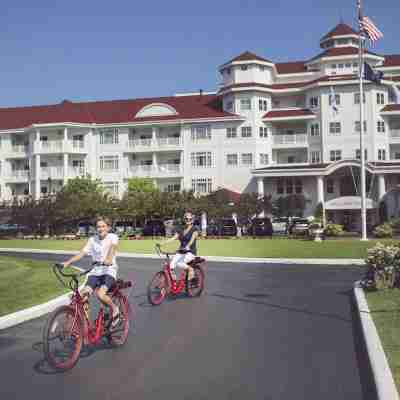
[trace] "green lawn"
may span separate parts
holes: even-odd
[[[372,240],[365,242],[356,239],[338,240],[328,240],[321,242],[316,242],[304,240],[286,239],[206,239],[199,240],[198,247],[199,254],[206,256],[223,256],[281,258],[365,258],[366,254],[366,249],[375,245],[378,240]],[[84,244],[83,240],[70,241],[58,240],[0,240],[0,247],[17,248],[47,249],[52,250],[79,250]],[[143,240],[120,240],[119,251],[123,252],[142,253],[154,253],[154,245],[155,241],[150,239]],[[177,247],[177,242],[169,244],[168,249],[171,251]],[[388,243],[391,241],[383,240],[379,241]]]
[[[4,315],[51,300],[60,294],[68,291],[65,287],[64,289],[57,280],[50,267],[53,263],[40,261],[32,261],[20,258],[0,256],[0,316]]]
[[[398,390],[400,390],[400,312],[400,289],[389,289],[367,293],[367,299],[370,310],[384,348]]]

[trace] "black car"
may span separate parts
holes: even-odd
[[[251,224],[248,230],[248,233],[253,236],[272,236],[273,232],[273,229],[271,221],[269,218],[254,218],[251,222]]]
[[[218,234],[222,236],[236,236],[237,234],[237,226],[235,220],[231,218],[224,218],[218,221]]]
[[[156,219],[152,219],[154,220],[148,220],[145,225],[143,229],[143,235],[146,236],[165,236],[165,226],[162,220]]]

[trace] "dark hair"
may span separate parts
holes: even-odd
[[[101,221],[105,223],[107,226],[112,227],[112,223],[110,218],[106,217],[104,217],[100,216],[96,218],[95,223],[97,226],[97,223]]]

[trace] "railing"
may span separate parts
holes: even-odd
[[[391,129],[390,132],[390,137],[393,138],[400,138],[400,129]]]
[[[70,167],[69,170],[69,176],[74,177],[85,176],[86,174],[86,169],[83,167]]]
[[[61,152],[63,149],[63,141],[59,140],[51,140],[47,141],[40,141],[40,145],[39,147],[40,151],[49,152]]]
[[[180,164],[172,164],[167,163],[163,164],[159,164],[158,168],[158,172],[161,174],[169,174],[180,173],[181,171]]]
[[[84,141],[78,140],[73,140],[72,143],[72,148],[75,150],[80,150],[84,149]]]
[[[29,170],[20,170],[16,169],[18,170],[13,170],[8,177],[8,180],[17,181],[21,181],[25,182],[28,180],[30,172]]]
[[[63,178],[64,176],[64,171],[63,167],[42,167],[40,171],[40,178],[43,180],[50,178],[51,179],[56,179]]]
[[[181,173],[181,169],[180,164],[161,163],[157,166],[151,165],[145,165],[131,166],[128,170],[128,176],[138,176],[147,177],[152,176],[157,177],[169,176],[179,174]]]
[[[273,143],[276,144],[290,145],[303,144],[307,144],[307,134],[303,133],[299,134],[277,134],[273,135]]]
[[[180,137],[160,137],[162,138],[157,138],[156,141],[157,145],[161,147],[166,146],[179,146],[180,144]]]
[[[18,144],[16,145],[12,145],[12,153],[19,153],[17,154],[26,153],[29,151],[29,145],[22,144]]]
[[[153,147],[161,147],[176,146],[180,146],[181,142],[181,138],[179,137],[158,137],[153,140],[150,136],[149,138],[131,139],[129,140],[128,145],[130,147],[146,147],[144,148]]]
[[[152,138],[143,138],[141,139],[130,139],[129,142],[129,147],[150,147],[152,144]]]

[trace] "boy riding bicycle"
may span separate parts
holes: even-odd
[[[115,327],[119,321],[119,309],[112,301],[107,293],[116,281],[118,266],[116,262],[116,252],[119,240],[117,235],[109,232],[111,228],[111,221],[107,218],[97,218],[96,225],[97,235],[90,237],[85,245],[77,254],[62,264],[66,267],[87,255],[91,256],[94,263],[98,263],[88,275],[86,284],[81,293],[82,296],[89,298],[94,291],[98,299],[110,308],[112,316],[111,327]]]

